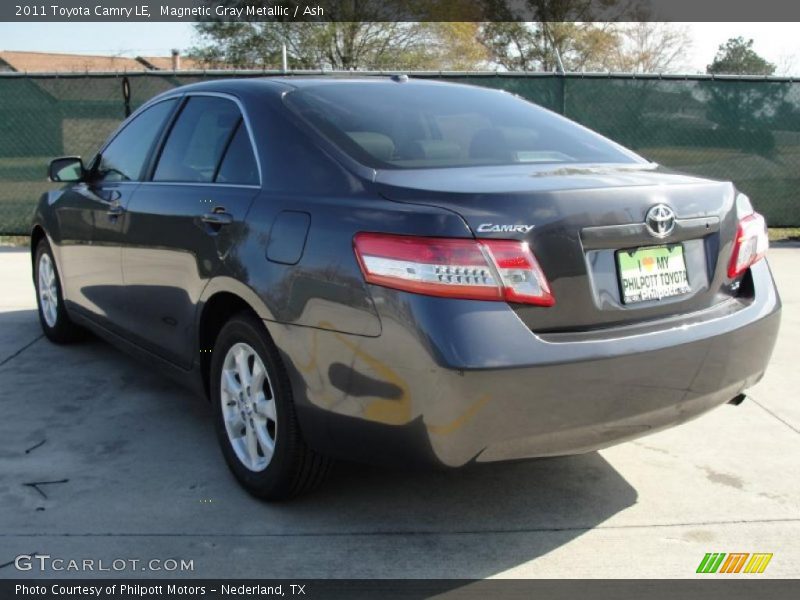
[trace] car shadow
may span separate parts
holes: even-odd
[[[383,533],[398,537],[398,546],[406,541],[403,535],[428,536],[433,543],[444,540],[457,541],[449,546],[447,572],[456,572],[460,577],[483,578],[495,575],[546,554],[591,530],[637,502],[637,491],[597,452],[582,455],[473,465],[450,471],[388,469],[352,463],[337,463],[325,485],[314,493],[276,509],[281,513],[290,513],[305,520],[316,520],[321,513],[340,522],[353,523],[350,533],[372,535]],[[407,572],[393,564],[387,567],[385,577],[413,577],[416,569]],[[491,552],[480,548],[482,540],[491,537],[508,538],[500,544],[491,543]]]
[[[37,340],[0,367],[0,497],[0,530],[19,534],[18,544],[46,535],[67,536],[61,541],[75,552],[93,541],[90,535],[119,536],[117,549],[129,548],[133,535],[148,539],[147,550],[193,538],[221,547],[249,544],[254,553],[269,553],[264,544],[291,539],[305,558],[303,573],[331,573],[331,561],[341,561],[326,544],[348,540],[349,547],[364,548],[358,559],[374,567],[357,571],[341,565],[338,577],[380,571],[380,577],[489,577],[552,552],[636,503],[637,491],[598,453],[569,457],[474,465],[453,471],[392,469],[341,462],[335,464],[327,482],[314,492],[288,502],[268,504],[250,496],[235,483],[218,452],[209,404],[92,336],[75,345],[57,346],[38,338],[35,310],[0,313],[0,333],[12,324],[27,331],[18,346]],[[225,558],[216,554],[209,570],[195,575],[269,576],[257,560],[249,570],[230,571]],[[36,490],[29,483],[50,482]]]

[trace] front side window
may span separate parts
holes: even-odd
[[[286,95],[287,105],[358,162],[377,169],[408,169],[544,163],[566,164],[583,163],[642,163],[644,159],[601,136],[571,121],[514,96],[485,88],[419,83],[391,83],[379,81],[366,81],[316,85],[296,90]]]
[[[146,109],[129,122],[101,153],[99,163],[96,168],[96,179],[102,181],[139,181],[142,177],[145,164],[159,134],[164,124],[174,107],[176,100],[170,99],[158,103]]]
[[[193,96],[188,99],[174,125],[164,146],[153,177],[153,181],[209,183],[213,181],[222,157],[229,145],[241,119],[240,111],[233,101],[218,97],[208,96]]]

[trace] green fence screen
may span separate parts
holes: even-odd
[[[416,76],[506,89],[575,120],[668,167],[716,179],[731,180],[749,196],[771,226],[800,226],[800,204],[796,195],[800,184],[800,82],[776,78],[712,78],[701,76],[654,76],[559,74],[427,73]],[[205,79],[235,76],[264,76],[254,72],[164,73],[38,75],[0,74],[0,234],[21,235],[28,234],[31,212],[40,194],[54,185],[46,180],[47,164],[52,157],[69,154],[90,157],[125,116],[122,80],[127,77],[130,85],[130,105],[133,109],[154,95],[169,88]]]

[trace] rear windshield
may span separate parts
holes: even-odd
[[[290,107],[358,162],[377,169],[406,169],[503,165],[527,163],[639,163],[645,160],[609,140],[571,121],[507,93],[477,87],[376,81],[339,83],[301,88],[287,95],[286,100]]]

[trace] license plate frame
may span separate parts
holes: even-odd
[[[616,250],[615,257],[620,296],[623,305],[632,305],[652,301],[657,301],[687,294],[691,291],[685,257],[685,249],[682,243],[673,243]]]

